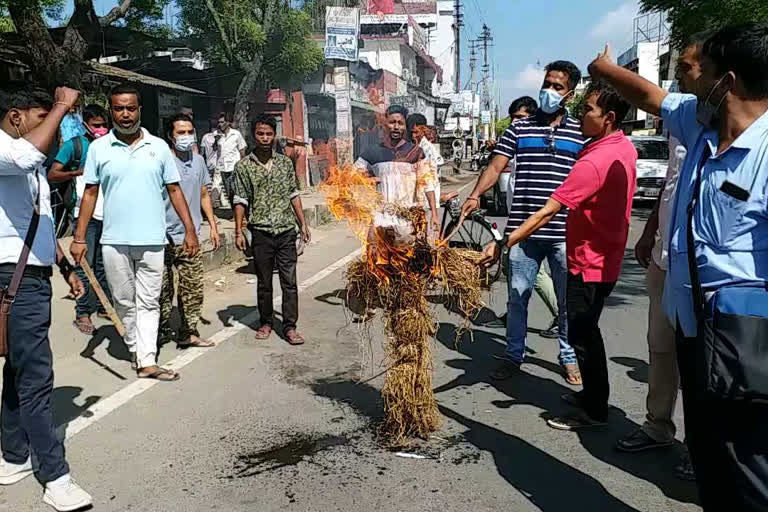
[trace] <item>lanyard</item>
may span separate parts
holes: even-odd
[[[700,161],[695,173],[695,181],[693,193],[690,201],[687,207],[687,230],[686,234],[687,244],[687,254],[694,307],[694,311],[700,323],[704,317],[704,297],[696,259],[694,238],[693,231],[695,208],[699,198],[700,193],[703,170],[710,156],[709,148],[705,140],[704,147]]]

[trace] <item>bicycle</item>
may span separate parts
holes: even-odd
[[[456,227],[460,219],[461,206],[458,197],[454,196],[441,205],[444,209],[441,225],[441,233],[446,234],[451,237],[448,241],[448,246],[455,248],[465,248],[480,251],[490,242],[501,243],[502,235],[498,230],[496,224],[488,221],[485,217],[486,210],[482,209],[473,211],[463,222],[457,231]],[[502,257],[486,269],[484,276],[485,285],[489,286],[498,280],[502,270]]]

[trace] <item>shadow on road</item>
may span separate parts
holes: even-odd
[[[256,306],[235,305],[231,305],[217,312],[217,316],[224,327],[229,327],[233,326],[233,321],[238,322],[242,322],[244,318],[257,310]],[[260,324],[258,321],[253,323],[247,324],[249,328],[255,331],[259,328]]]
[[[648,384],[648,379],[649,365],[645,361],[631,357],[613,357],[609,359],[616,363],[630,368],[627,372],[628,377],[638,382]]]
[[[85,348],[80,355],[86,358],[92,357],[96,348],[100,346],[105,340],[108,340],[107,353],[116,360],[125,361],[130,361],[130,354],[122,338],[118,333],[115,327],[111,325],[107,325],[98,328],[95,332]]]
[[[544,512],[561,512],[565,510],[591,510],[609,512],[638,512],[610,494],[596,479],[557,459],[519,438],[461,415],[449,408],[440,406],[441,413],[468,429],[459,438],[464,442],[471,444],[479,450],[489,452],[493,457],[499,475]],[[381,396],[378,390],[367,384],[359,384],[350,380],[348,371],[330,377],[317,380],[309,386],[316,395],[328,398],[348,408],[353,413],[378,421],[382,418]],[[553,492],[553,487],[557,487],[557,492]]]
[[[573,389],[552,380],[521,371],[517,376],[505,381],[495,381],[488,376],[494,365],[491,355],[500,353],[502,347],[495,339],[497,335],[481,331],[474,331],[474,342],[455,344],[452,324],[441,324],[438,334],[438,340],[449,349],[454,350],[472,359],[456,359],[445,362],[450,367],[460,369],[465,372],[450,382],[438,387],[435,391],[441,393],[462,386],[471,386],[475,384],[489,384],[500,392],[510,396],[509,400],[497,401],[493,404],[501,408],[508,408],[519,405],[531,405],[553,414],[562,414],[570,409],[560,398],[564,393],[571,393]],[[695,485],[677,480],[672,469],[679,461],[676,449],[643,454],[624,454],[615,450],[614,445],[617,439],[637,429],[639,425],[629,419],[623,411],[612,407],[609,416],[607,429],[578,432],[580,443],[595,458],[655,485],[668,497],[685,503],[698,503]],[[539,366],[560,376],[561,372],[557,364],[534,357],[528,357],[525,363]],[[541,429],[548,428],[542,419]]]
[[[84,399],[82,405],[78,405],[76,401],[82,393],[83,388],[70,386],[61,386],[54,389],[51,396],[51,400],[54,419],[54,424],[57,426],[68,423],[81,415],[90,407],[101,399],[101,396],[90,395]]]

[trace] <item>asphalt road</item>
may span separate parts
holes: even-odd
[[[541,416],[567,410],[559,395],[571,390],[558,371],[556,343],[535,334],[551,321],[539,298],[532,299],[528,358],[520,378],[498,384],[487,377],[504,345],[503,331],[474,327],[471,338],[455,342],[456,317],[437,302],[433,307],[440,326],[435,342],[434,383],[443,418],[442,427],[430,441],[413,445],[412,451],[426,458],[403,458],[379,445],[375,426],[382,413],[378,390],[384,377],[371,378],[384,369],[381,324],[375,320],[371,344],[361,345],[358,327],[347,322],[343,306],[343,265],[324,270],[359,248],[359,243],[342,224],[315,231],[315,241],[300,260],[299,281],[306,285],[300,296],[300,327],[309,343],[295,348],[275,337],[260,343],[253,338],[254,325],[237,324],[254,318],[255,286],[246,266],[223,269],[207,276],[204,334],[223,342],[206,353],[184,352],[181,381],[145,387],[136,385],[120,342],[104,333],[97,341],[77,338],[61,327],[53,332],[57,376],[54,403],[57,422],[68,435],[67,452],[75,479],[94,495],[96,511],[113,511],[399,511],[697,511],[694,485],[676,480],[673,470],[679,448],[631,456],[614,451],[614,441],[643,422],[647,373],[646,317],[647,309],[642,270],[631,257],[626,260],[622,277],[607,305],[602,324],[608,352],[613,408],[607,428],[576,434],[548,429]],[[40,486],[31,478],[0,492],[0,511],[43,511]],[[487,297],[489,309],[499,314],[505,309],[506,285],[500,282]],[[640,234],[645,210],[639,209],[629,244]],[[168,347],[162,353],[163,362],[179,355]]]

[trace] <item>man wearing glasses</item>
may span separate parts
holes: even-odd
[[[511,200],[509,217],[505,231],[507,235],[522,225],[527,218],[543,207],[553,192],[564,182],[576,160],[584,141],[579,120],[569,116],[564,104],[572,97],[581,77],[580,71],[572,62],[556,61],[548,65],[539,98],[539,108],[533,116],[512,123],[495,146],[493,159],[481,176],[462,208],[462,214],[467,215],[479,206],[479,197],[496,184],[501,173],[512,159],[516,159],[515,191]],[[507,346],[500,365],[490,376],[501,381],[513,376],[522,364],[526,345],[528,304],[542,261],[547,258],[555,286],[559,312],[558,317],[560,360],[566,381],[572,385],[581,385],[581,378],[573,348],[568,344],[565,305],[567,274],[565,231],[567,213],[561,210],[546,227],[510,250],[506,336]]]

